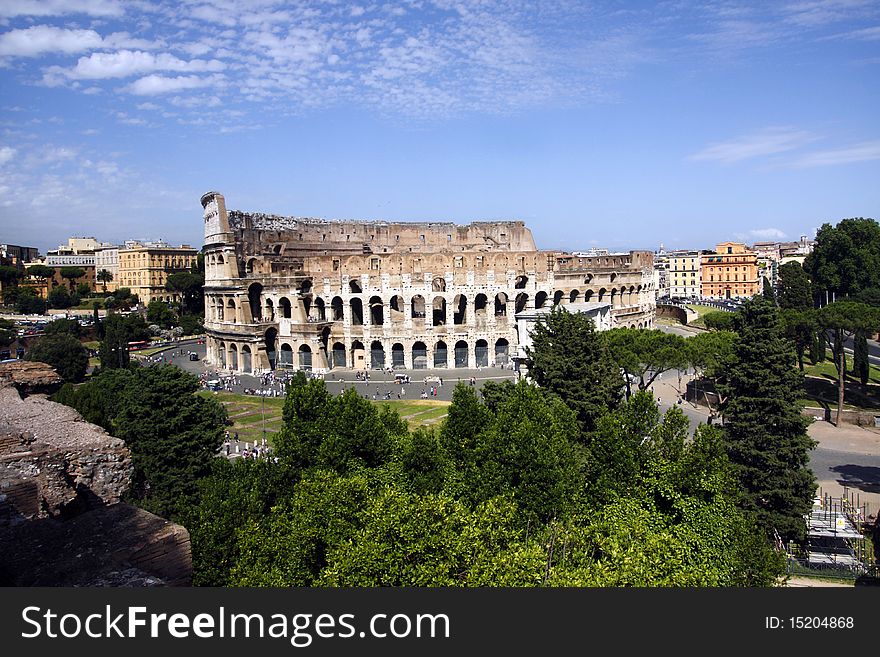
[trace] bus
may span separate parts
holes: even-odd
[[[150,342],[145,340],[140,341],[132,341],[128,343],[128,352],[135,351],[147,348],[150,344]]]

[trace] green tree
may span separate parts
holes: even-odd
[[[515,386],[513,382],[509,380],[498,382],[489,380],[484,382],[480,390],[483,404],[493,413],[497,412],[498,408],[515,390]]]
[[[41,264],[31,266],[26,269],[26,273],[29,277],[45,279],[48,287],[51,286],[51,282],[55,275],[55,268],[46,266]]]
[[[92,293],[92,290],[88,283],[83,282],[76,284],[76,295],[80,297],[81,299],[89,297]]]
[[[857,331],[854,337],[854,356],[853,375],[857,377],[862,385],[867,385],[869,381],[870,368],[869,357],[869,353],[866,333],[863,331]]]
[[[812,280],[814,288],[823,303],[855,294],[867,289],[880,287],[880,225],[876,220],[868,218],[849,218],[841,221],[835,226],[826,223],[817,231],[815,249],[805,259],[803,267]]]
[[[83,380],[88,367],[88,352],[78,339],[69,334],[63,333],[57,333],[44,336],[31,346],[26,355],[27,360],[43,362],[52,366],[65,382],[79,382]]]
[[[97,272],[96,276],[96,280],[102,284],[102,289],[105,294],[107,290],[107,284],[113,280],[113,276],[111,272],[105,269],[102,269]]]
[[[45,325],[43,330],[46,335],[61,334],[67,334],[76,338],[80,337],[82,332],[80,324],[76,319],[63,318],[52,321]]]
[[[734,331],[735,322],[734,313],[722,311],[711,311],[702,316],[703,322],[707,329],[718,331]]]
[[[243,559],[253,558],[241,554],[238,530],[253,525],[260,526],[271,513],[273,508],[292,493],[294,480],[286,469],[278,466],[268,459],[238,459],[231,461],[224,458],[216,458],[212,460],[211,474],[199,481],[198,503],[182,512],[181,522],[189,529],[192,544],[193,584],[197,586],[227,586],[231,584],[230,575],[233,568]],[[261,544],[260,551],[267,547]]]
[[[780,265],[778,273],[778,289],[777,300],[780,308],[801,311],[811,310],[814,306],[811,282],[808,275],[800,263],[794,261]]]
[[[810,510],[816,486],[815,477],[809,467],[809,452],[815,444],[807,435],[808,422],[798,401],[803,396],[803,376],[794,368],[795,356],[791,344],[784,338],[777,308],[763,298],[747,301],[737,315],[737,331],[739,336],[734,349],[734,361],[730,364],[725,382],[720,386],[727,399],[724,410],[724,435],[729,457],[743,492],[739,503],[746,512],[753,515],[769,537],[775,529],[784,538],[801,538],[805,531],[803,516]]]
[[[838,381],[838,406],[835,420],[835,424],[839,424],[845,396],[846,361],[843,346],[847,338],[852,338],[861,331],[866,334],[876,330],[880,325],[880,310],[862,303],[846,300],[840,300],[827,305],[818,311],[818,321],[824,336],[832,350]]]
[[[483,502],[499,495],[510,495],[526,518],[545,520],[567,513],[578,484],[579,464],[582,460],[578,452],[579,429],[576,416],[560,399],[521,380],[517,385],[514,394],[502,403],[486,430],[477,436],[474,449],[475,463],[465,473],[464,496],[475,502]]]
[[[17,338],[17,332],[14,324],[12,321],[4,319],[0,319],[0,347],[9,347]]]
[[[623,395],[624,381],[619,369],[613,361],[601,337],[595,330],[594,322],[589,316],[579,313],[570,313],[561,307],[555,307],[552,312],[538,320],[532,332],[533,346],[526,349],[528,371],[530,376],[542,387],[556,394],[576,413],[582,430],[590,432],[603,412],[617,407]]]
[[[20,279],[24,276],[24,272],[15,267],[7,265],[0,265],[0,289],[3,293],[3,303],[9,303],[9,299],[7,297],[10,288],[16,288]]]
[[[149,303],[147,307],[146,323],[151,324],[155,324],[167,329],[176,324],[177,320],[177,316],[169,307],[168,303],[163,301],[154,300]]]
[[[124,368],[129,366],[130,356],[128,348],[128,342],[146,340],[149,334],[146,324],[141,316],[132,314],[127,316],[117,315],[109,315],[102,323],[104,337],[100,343],[99,356],[102,368]]]
[[[668,334],[658,330],[642,330],[619,328],[602,333],[614,363],[624,371],[626,379],[627,398],[632,396],[632,380],[638,380],[638,391],[647,390],[659,375],[670,370],[685,368],[688,363],[688,350],[684,338],[678,335]]]
[[[67,280],[71,293],[74,292],[74,281],[79,278],[83,277],[85,274],[85,270],[80,267],[62,267],[60,270],[61,277]]]
[[[204,280],[203,274],[190,272],[177,272],[168,275],[166,283],[166,290],[179,293],[182,300],[181,304],[183,313],[196,313],[204,308],[203,294]]]
[[[20,287],[16,296],[15,307],[17,312],[24,314],[44,314],[47,309],[47,302],[36,294],[34,290],[30,288],[24,288]]]
[[[198,378],[171,365],[136,368],[134,380],[120,392],[119,411],[112,421],[115,436],[124,440],[132,454],[133,475],[128,497],[141,507],[167,518],[176,517],[198,500],[198,481],[210,473],[212,463],[220,446],[227,417],[223,406],[215,400],[197,395],[200,386]]]
[[[699,333],[686,339],[689,358],[689,364],[694,370],[694,384],[699,385],[710,379],[714,386],[716,395],[708,394],[704,396],[710,411],[710,418],[715,419],[721,414],[724,400],[719,393],[719,384],[724,382],[729,362],[732,361],[737,334],[731,331],[712,331]],[[705,393],[707,385],[701,388]]]
[[[66,288],[62,286],[58,286],[49,291],[47,298],[48,305],[52,308],[65,309],[70,307],[79,303],[79,298],[75,294],[70,294]]]
[[[776,296],[772,285],[769,278],[762,276],[762,296],[770,301],[775,302],[776,300]]]
[[[102,427],[109,433],[114,434],[115,429],[113,422],[120,410],[123,397],[121,393],[136,381],[136,374],[134,370],[124,369],[105,369],[82,385],[75,386],[66,384],[52,397],[53,401],[67,405],[77,410],[87,421]]]
[[[447,417],[440,429],[440,444],[453,462],[465,467],[473,463],[474,453],[479,436],[488,426],[492,419],[492,414],[486,406],[480,402],[474,388],[464,383],[458,383],[453,390],[452,403],[449,408]]]
[[[814,309],[801,310],[782,308],[780,315],[785,335],[792,342],[796,351],[799,370],[804,371],[804,356],[806,351],[812,348],[817,329],[817,320]]]

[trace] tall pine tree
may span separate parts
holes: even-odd
[[[593,430],[599,417],[608,410],[616,408],[623,398],[624,380],[601,335],[596,332],[593,320],[585,314],[570,313],[563,308],[558,307],[537,322],[532,333],[532,347],[526,349],[529,376],[542,387],[556,394],[577,414],[578,422],[584,431],[589,432]]]
[[[746,303],[737,315],[737,331],[739,335],[721,394],[727,398],[724,413],[724,429],[726,448],[735,473],[743,489],[740,506],[752,515],[770,536],[775,529],[784,538],[802,537],[805,530],[804,516],[810,509],[816,486],[815,476],[809,467],[809,451],[816,445],[807,434],[808,419],[803,415],[798,399],[802,396],[803,376],[795,368],[795,355],[790,342],[785,338],[777,309],[768,300],[758,297]]]

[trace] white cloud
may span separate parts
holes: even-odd
[[[0,35],[0,56],[23,57],[34,57],[47,53],[54,52],[70,54],[101,47],[103,43],[101,36],[93,30],[71,29],[64,29],[51,26],[41,25],[22,29],[15,29]]]
[[[0,166],[12,160],[17,152],[15,148],[4,146],[0,148]]]
[[[124,13],[121,4],[115,0],[4,0],[0,5],[0,16],[6,17],[25,16],[55,16],[75,14],[83,14],[101,17],[113,17],[120,16]]]
[[[784,239],[788,236],[780,229],[770,227],[772,228],[753,229],[748,232],[750,236],[766,240],[779,239]]]
[[[168,77],[152,74],[139,79],[122,89],[134,95],[156,95],[175,92],[187,89],[201,88],[222,83],[222,76],[213,75],[206,78],[195,76]]]
[[[808,168],[812,167],[841,165],[876,160],[880,159],[880,140],[859,143],[846,148],[818,151],[807,154],[795,160],[792,164],[795,168]]]
[[[729,164],[757,157],[772,155],[797,149],[816,138],[808,132],[789,127],[771,127],[756,133],[736,138],[728,141],[715,143],[696,153],[688,156],[688,159],[698,161],[712,161]]]
[[[150,102],[145,102],[137,105],[136,108],[140,110],[151,111],[158,110],[162,108],[160,106]]]
[[[214,72],[224,70],[225,64],[217,60],[195,60],[185,61],[167,53],[156,54],[140,51],[121,50],[117,52],[107,53],[94,53],[86,57],[81,57],[73,69],[62,69],[53,66],[49,72],[53,75],[63,75],[71,79],[102,79],[128,77],[134,75],[141,75],[155,71],[192,72]]]

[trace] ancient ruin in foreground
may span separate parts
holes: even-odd
[[[205,319],[208,363],[234,372],[258,372],[278,368],[324,371],[335,368],[370,369],[392,367],[397,369],[468,368],[517,363],[529,342],[529,326],[555,305],[592,315],[601,330],[614,327],[652,328],[655,311],[651,251],[596,255],[537,250],[530,230],[521,221],[477,222],[466,225],[426,222],[334,221],[227,211],[223,195],[211,191],[202,197],[205,228]]]

